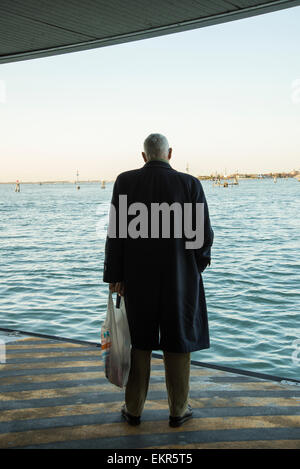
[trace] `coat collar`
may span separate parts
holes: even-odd
[[[144,167],[154,167],[159,166],[157,167],[171,168],[171,167],[168,161],[165,161],[161,159],[154,159],[156,160],[151,160],[146,163],[145,163]]]

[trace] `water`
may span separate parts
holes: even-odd
[[[300,183],[293,179],[279,179],[276,185],[272,180],[241,180],[239,186],[213,187],[210,181],[203,181],[215,235],[212,265],[203,275],[207,298],[211,341],[211,349],[193,353],[193,359],[293,378],[300,378],[300,296],[299,291],[300,277],[299,254],[300,241],[299,202]],[[89,183],[76,190],[74,184],[22,184],[20,193],[14,193],[14,185],[0,185],[0,256],[0,327],[11,328],[91,341],[100,341],[100,329],[106,310],[108,286],[102,282],[105,234],[107,226],[107,216],[112,190],[112,182],[102,189],[99,184]]]

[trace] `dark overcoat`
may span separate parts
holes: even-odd
[[[116,179],[113,190],[112,203],[115,209],[116,231],[110,230],[106,240],[104,270],[103,280],[110,283],[124,281],[125,289],[124,296],[133,348],[144,350],[160,350],[183,353],[209,348],[209,333],[205,295],[201,273],[210,262],[213,236],[206,199],[200,180],[190,175],[174,170],[167,161],[151,160],[139,169],[121,173]],[[193,214],[193,225],[195,229],[195,203],[202,203],[204,208],[204,242],[201,248],[186,249],[187,238],[183,235],[180,239],[171,227],[169,238],[164,235],[161,221],[158,237],[151,237],[151,230],[148,226],[148,237],[137,222],[137,217],[140,213],[133,205],[127,216],[127,227],[135,219],[134,226],[137,230],[141,229],[141,235],[124,236],[124,225],[120,230],[120,196],[127,201],[127,207],[136,202],[142,203],[149,209],[148,216],[149,225],[151,225],[151,204],[166,202],[170,205],[177,201],[183,208],[188,202]],[[170,211],[173,224],[176,216]]]

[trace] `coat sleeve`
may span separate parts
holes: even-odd
[[[204,241],[202,247],[199,249],[195,249],[195,254],[197,266],[200,273],[204,271],[207,266],[211,264],[211,248],[213,243],[214,237],[214,233],[210,221],[208,205],[206,199],[202,186],[199,180],[196,180],[196,184],[195,191],[193,195],[193,201],[200,203],[204,203]]]
[[[119,176],[115,181],[114,185],[110,211],[110,219],[109,224],[114,223],[115,229],[114,235],[112,232],[108,232],[105,245],[105,253],[103,277],[103,282],[109,283],[120,282],[124,280],[124,239],[118,237],[119,204],[120,187]],[[112,208],[116,209],[112,214]]]

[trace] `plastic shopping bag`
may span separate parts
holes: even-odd
[[[116,307],[113,302],[112,294],[110,291],[109,294],[106,319],[101,328],[101,343],[102,355],[105,365],[105,374],[107,379],[113,384],[122,388],[127,384],[130,369],[131,359],[131,341],[125,306],[124,298],[122,296],[119,307]]]

